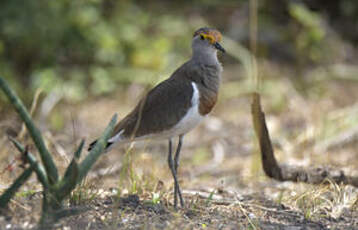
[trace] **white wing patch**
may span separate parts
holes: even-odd
[[[108,140],[109,143],[113,143],[121,141],[121,140],[125,138],[122,137],[122,133],[126,130],[123,129],[120,131],[114,136]]]
[[[192,106],[181,120],[173,128],[174,134],[173,136],[184,134],[188,132],[194,128],[201,122],[204,117],[199,112],[200,98],[199,91],[196,84],[192,81],[193,93],[192,101]]]

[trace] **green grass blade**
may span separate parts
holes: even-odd
[[[79,159],[84,146],[85,141],[83,139],[75,152],[72,160],[70,164],[67,168],[63,178],[59,184],[58,192],[57,196],[58,196],[60,200],[69,195],[74,188],[75,188],[77,184],[78,174],[79,174],[78,161]]]
[[[21,100],[16,94],[8,85],[4,79],[0,77],[0,87],[8,98],[11,103],[15,108],[18,113],[25,124],[38,150],[43,164],[49,177],[49,181],[52,185],[56,183],[58,179],[58,174],[56,166],[49,152],[46,147],[42,137],[41,133],[32,120],[27,110],[23,104]]]
[[[74,157],[78,160],[80,157],[84,146],[85,142],[84,140],[81,140],[81,142],[78,148],[74,154]]]
[[[31,175],[33,171],[33,166],[31,166],[25,170],[15,181],[0,197],[0,208],[6,208],[7,205],[10,200],[15,194],[20,187],[26,182]]]
[[[10,138],[11,141],[19,151],[20,153],[25,154],[26,159],[28,160],[31,166],[34,170],[39,180],[46,189],[47,187],[48,189],[49,185],[46,172],[44,168],[43,168],[41,164],[39,164],[35,157],[29,152],[26,152],[26,150],[18,141],[11,137]]]
[[[67,171],[66,172],[65,176],[61,182],[56,195],[57,196],[59,200],[61,200],[70,194],[72,190],[76,187],[79,173],[79,169],[77,161],[78,160],[74,157],[69,166]]]
[[[70,173],[71,175],[74,160],[78,161],[79,159],[84,146],[85,142],[86,141],[82,140],[79,146],[76,151],[75,150],[74,156],[69,166],[68,166],[64,175],[64,179],[62,180],[66,180],[66,178],[70,177]]]
[[[90,169],[104,150],[108,140],[111,136],[115,125],[116,125],[117,120],[117,116],[116,114],[112,117],[111,121],[105,130],[103,134],[95,146],[86,157],[82,162],[79,167],[79,177],[77,183],[81,182],[81,181],[87,174]]]

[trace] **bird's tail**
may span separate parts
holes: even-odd
[[[88,148],[88,151],[90,151],[94,148],[98,141],[99,140],[96,140],[91,143],[90,144]],[[107,142],[105,149],[105,152],[108,150],[113,143],[114,142]]]
[[[117,142],[118,143],[119,141],[123,141],[122,132],[123,134],[124,130],[123,128],[122,130],[116,133],[115,135],[108,139],[105,149],[105,152],[109,150],[111,146],[112,147],[113,147],[112,145]],[[92,142],[89,146],[88,151],[91,151],[95,146],[98,141],[99,140],[96,140]]]

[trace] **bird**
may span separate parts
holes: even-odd
[[[174,182],[174,207],[177,208],[178,198],[180,202],[181,207],[184,207],[184,202],[179,184],[177,175],[179,164],[179,157],[185,135],[195,127],[211,112],[217,101],[223,68],[217,57],[217,50],[225,54],[225,49],[219,44],[222,39],[222,35],[217,29],[206,27],[201,27],[193,33],[192,44],[192,55],[190,59],[179,67],[171,76],[154,87],[141,99],[137,105],[130,113],[117,123],[111,137],[107,140],[106,151],[108,151],[117,144],[122,144],[147,139],[168,139],[168,155],[167,160]],[[172,138],[178,138],[178,143],[174,157],[172,150]],[[89,151],[96,145],[97,139],[89,145]]]

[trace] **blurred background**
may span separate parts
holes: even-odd
[[[225,185],[230,186],[235,190],[241,187],[249,188],[250,183],[265,181],[260,165],[258,152],[251,123],[250,106],[250,93],[253,87],[246,70],[245,61],[250,42],[249,1],[243,0],[139,1],[129,0],[58,0],[54,1],[2,0],[0,4],[0,76],[8,80],[29,108],[35,99],[34,116],[59,161],[67,164],[73,150],[80,139],[85,138],[89,142],[99,135],[113,114],[117,112],[121,118],[126,115],[148,89],[167,77],[191,56],[191,34],[200,27],[207,26],[218,28],[224,35],[223,46],[229,51],[227,55],[219,54],[224,70],[219,102],[211,116],[198,128],[189,134],[184,145],[181,173],[183,188],[205,188]],[[276,153],[280,161],[303,165],[333,165],[351,170],[357,167],[358,109],[357,99],[358,95],[358,0],[329,1],[325,0],[261,0],[258,4],[257,62],[264,108]],[[171,187],[171,178],[166,167],[166,140],[157,144],[151,142],[139,143],[133,158],[137,177],[129,178],[131,185],[135,179],[138,188],[153,187],[159,179],[167,181],[167,186]],[[0,171],[12,161],[14,148],[9,145],[6,135],[18,135],[21,129],[21,123],[2,93],[0,93],[0,160]],[[104,157],[97,166],[97,178],[114,172],[109,187],[118,185],[119,177],[117,172],[121,170],[125,151],[119,148]],[[0,176],[3,182],[15,176],[5,171]],[[22,142],[31,142],[25,135]],[[267,194],[276,194],[271,190]]]
[[[36,89],[41,88],[48,92],[58,91],[63,94],[64,99],[74,103],[84,100],[91,96],[110,95],[119,85],[124,89],[132,84],[153,84],[166,77],[177,67],[189,57],[191,35],[197,28],[208,25],[220,29],[224,35],[247,47],[249,39],[249,1],[213,0],[176,1],[121,1],[107,0],[71,1],[67,0],[49,1],[3,0],[0,5],[0,75],[10,81],[12,85],[26,97],[25,101],[29,102]],[[356,79],[347,73],[355,70],[348,68],[333,68],[335,64],[354,64],[356,57],[355,51],[358,40],[358,3],[353,0],[332,1],[316,0],[306,1],[264,0],[259,2],[258,11],[258,46],[257,55],[259,59],[281,66],[289,66],[294,74],[295,81],[307,82],[302,74],[318,66],[328,66],[340,74],[343,70],[348,78]],[[240,64],[225,56],[222,61],[226,67]],[[309,87],[301,85],[301,89]],[[236,79],[243,76],[235,76]],[[328,78],[333,76],[322,76]]]

